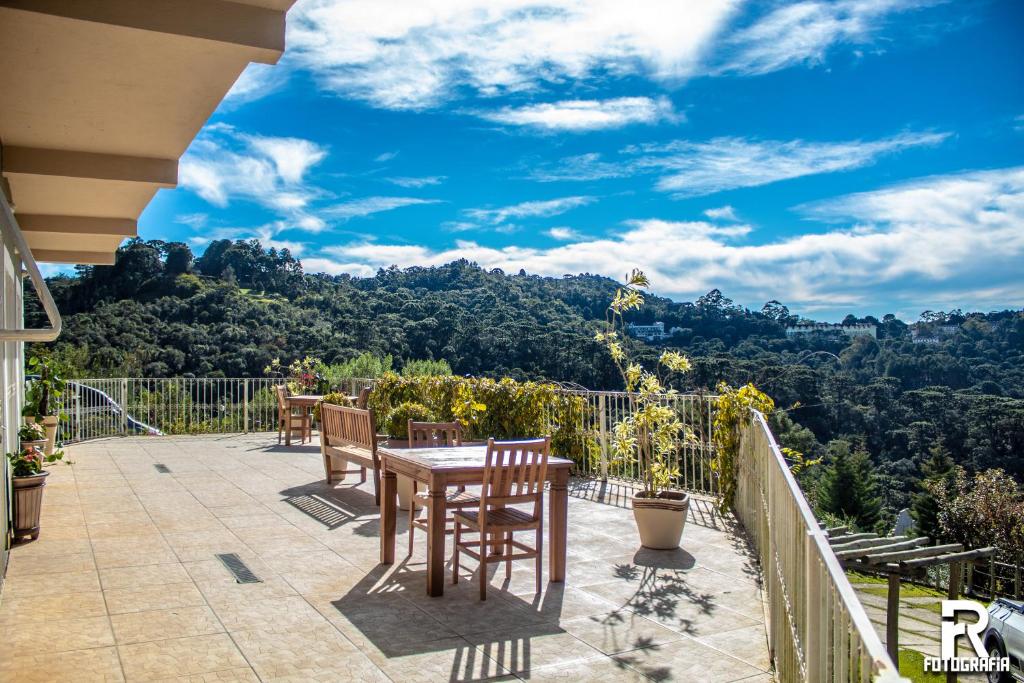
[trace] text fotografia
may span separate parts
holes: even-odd
[[[924,672],[983,673],[1009,672],[1009,657],[992,658],[964,657],[960,658],[944,659],[940,657],[924,657]]]
[[[924,672],[982,673],[1009,672],[1009,657],[989,657],[983,644],[981,636],[988,627],[989,613],[981,603],[969,600],[943,600],[941,608],[941,640],[940,657],[924,657]],[[961,636],[966,637],[974,651],[975,657],[956,657],[956,639]],[[973,613],[978,620],[974,623],[956,621],[959,612]]]

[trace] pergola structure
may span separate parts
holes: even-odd
[[[927,537],[892,536],[882,537],[874,533],[849,533],[848,527],[835,527],[827,530],[831,548],[844,568],[886,574],[888,578],[886,632],[886,646],[893,663],[898,662],[899,606],[900,586],[903,578],[921,578],[931,566],[949,565],[948,599],[959,598],[964,566],[981,559],[991,559],[997,550],[992,547],[968,550],[958,543],[930,546],[931,539]],[[947,681],[957,681],[957,673],[950,671],[947,675]]]

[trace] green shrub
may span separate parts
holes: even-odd
[[[506,378],[501,380],[451,376],[425,376],[401,377],[393,373],[388,373],[378,379],[370,396],[369,405],[378,415],[389,416],[394,407],[409,402],[423,404],[430,412],[433,419],[440,421],[459,421],[463,426],[465,440],[530,438],[550,434],[552,438],[552,454],[570,459],[582,465],[599,456],[599,448],[593,434],[584,426],[591,423],[590,408],[584,397],[560,393],[556,385],[542,382],[519,382]]]
[[[352,407],[353,403],[347,394],[339,392],[332,392],[323,396],[322,401],[315,404],[313,411],[313,419],[319,422],[321,417],[320,408],[321,402],[339,406]]]
[[[413,360],[406,363],[403,367],[401,373],[402,377],[429,376],[448,376],[452,375],[452,370],[448,362],[443,360]]]
[[[406,401],[398,405],[387,413],[383,426],[388,435],[400,439],[408,439],[408,423],[410,419],[423,422],[435,421],[434,413],[426,406],[421,403]]]

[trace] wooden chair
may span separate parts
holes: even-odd
[[[283,385],[275,386],[278,402],[278,441],[280,445],[284,429],[290,431],[300,429],[300,443],[304,443],[307,439],[311,442],[312,428],[312,418],[309,412],[303,408],[296,413],[289,404],[287,396],[287,388]]]
[[[485,472],[478,510],[457,510],[454,515],[454,528],[453,583],[458,583],[460,552],[479,560],[480,599],[485,601],[488,579],[487,564],[504,561],[506,565],[506,578],[510,577],[512,560],[536,559],[536,591],[541,592],[543,536],[543,496],[550,446],[550,437],[514,442],[497,442],[489,438],[485,462]],[[535,548],[514,540],[514,532],[535,530]],[[479,540],[467,541],[462,539],[463,527],[479,533]],[[488,552],[488,545],[497,551],[504,552],[492,554]],[[527,505],[525,510],[510,506]],[[523,551],[514,554],[513,549]]]
[[[415,422],[411,418],[408,422],[408,443],[410,448],[452,447],[462,445],[462,428],[459,422],[443,423]],[[420,519],[416,517],[416,502],[428,508],[429,515],[428,497],[427,493],[417,493],[417,482],[413,481],[413,502],[409,507],[409,540],[408,553],[410,557],[413,553],[415,531],[418,528],[428,532],[429,519]],[[446,496],[446,508],[459,509],[466,507],[475,507],[479,505],[479,496],[465,492],[465,486],[460,486],[458,490]],[[448,523],[454,520],[449,516],[446,520],[446,533],[452,533],[447,528]]]

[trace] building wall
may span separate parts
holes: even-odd
[[[20,414],[24,393],[24,342],[5,341],[0,343],[0,443],[5,454],[18,448],[17,430],[21,421]],[[2,300],[0,304],[0,326],[8,330],[23,327],[23,284],[20,259],[13,256],[13,245],[4,242],[0,246],[0,277],[2,281]],[[0,518],[4,531],[0,549],[0,583],[6,570],[10,540],[9,525],[11,517],[10,500],[10,475],[8,462],[5,456],[0,467]]]

